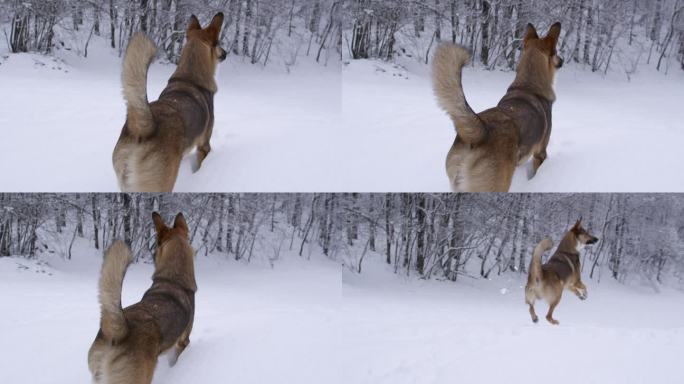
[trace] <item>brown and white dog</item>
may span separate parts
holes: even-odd
[[[126,270],[132,259],[131,251],[127,245],[120,241],[114,242],[106,252],[99,283],[99,294],[101,306],[100,329],[89,351],[88,363],[94,382],[106,384],[151,384],[158,357],[162,353],[174,347],[170,362],[173,366],[178,357],[188,345],[194,317],[196,284],[194,270],[194,252],[188,241],[188,228],[182,213],[176,216],[173,227],[167,227],[158,213],[153,213],[153,219],[157,234],[157,247],[154,258],[155,268],[152,285],[144,294],[140,302],[121,309],[121,289]]]
[[[127,119],[113,153],[113,163],[120,189],[125,192],[172,192],[183,156],[196,147],[197,157],[192,171],[197,171],[210,151],[210,140],[214,123],[214,111],[213,98],[218,89],[214,78],[217,64],[225,59],[228,53],[218,45],[224,15],[218,12],[207,28],[202,29],[197,18],[193,14],[187,29],[187,41],[182,50],[178,66],[157,101],[148,104],[146,84],[148,69],[156,53],[155,44],[145,35],[140,32],[131,38],[125,54],[122,77],[124,97],[127,103]]]
[[[570,230],[564,236],[555,252],[547,262],[542,265],[541,258],[543,253],[552,247],[553,243],[549,238],[545,238],[535,247],[532,260],[530,264],[527,284],[525,288],[525,301],[528,305],[532,321],[536,323],[538,319],[534,309],[536,299],[544,299],[549,305],[549,309],[545,318],[552,324],[556,325],[560,323],[553,316],[553,311],[560,301],[564,289],[568,289],[584,301],[588,296],[587,290],[581,279],[581,271],[579,250],[585,246],[595,243],[599,240],[582,227],[580,218]]]
[[[551,131],[551,109],[556,97],[553,86],[556,70],[562,67],[563,61],[557,54],[556,47],[561,30],[561,23],[555,23],[545,38],[540,38],[532,24],[528,25],[515,80],[497,106],[479,113],[473,111],[466,100],[461,83],[462,68],[470,59],[470,54],[465,48],[449,43],[440,44],[435,54],[432,65],[433,87],[440,107],[447,112],[456,128],[457,136],[447,156],[446,167],[452,190],[456,192],[508,192],[515,168],[523,164],[533,155],[533,160],[527,176],[532,178],[548,155],[546,151]]]

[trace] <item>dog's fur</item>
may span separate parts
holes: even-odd
[[[505,192],[509,190],[515,167],[524,163],[533,155],[533,161],[527,177],[532,178],[547,156],[546,150],[551,131],[551,108],[556,98],[553,85],[556,70],[562,66],[563,60],[556,54],[556,47],[561,30],[560,22],[551,27],[546,37],[540,39],[533,25],[528,25],[515,80],[497,106],[477,114],[471,109],[465,98],[461,81],[462,68],[470,59],[470,54],[465,48],[449,43],[443,43],[437,48],[432,65],[433,87],[440,107],[448,113],[456,128],[457,136],[446,160],[446,167],[452,190],[456,192]]]
[[[568,289],[577,295],[580,299],[585,300],[588,296],[587,290],[581,279],[581,271],[579,251],[583,246],[595,243],[599,240],[581,226],[581,217],[570,230],[564,236],[555,252],[546,263],[542,264],[541,260],[542,254],[552,247],[553,243],[549,238],[545,238],[535,247],[529,268],[528,279],[525,289],[525,301],[528,305],[532,321],[536,323],[538,319],[534,309],[536,299],[544,299],[549,305],[549,309],[545,318],[552,324],[556,325],[560,323],[553,316],[553,311],[559,303],[564,289]]]
[[[120,189],[125,192],[171,192],[175,183],[182,157],[196,146],[198,155],[192,169],[196,172],[211,149],[210,142],[214,122],[213,99],[217,89],[214,77],[217,64],[226,58],[227,52],[218,45],[219,36],[223,21],[223,13],[218,13],[207,28],[202,29],[197,18],[193,14],[187,29],[187,41],[182,50],[178,66],[158,100],[148,104],[146,83],[148,69],[156,53],[156,46],[146,35],[139,33],[132,37],[127,48],[123,64],[122,80],[124,97],[127,103],[127,119],[113,153],[113,163]]]
[[[170,364],[174,365],[178,357],[188,345],[194,317],[194,296],[197,289],[194,272],[194,252],[189,243],[187,224],[182,214],[177,215],[172,228],[167,227],[159,214],[155,212],[153,218],[157,234],[157,247],[154,258],[155,268],[152,285],[145,293],[140,302],[122,309],[121,302],[121,290],[125,272],[132,259],[131,250],[121,241],[114,242],[106,252],[99,283],[101,310],[100,329],[89,351],[88,362],[94,382],[112,384],[147,384],[151,383],[158,356],[173,347],[174,351],[170,356]]]

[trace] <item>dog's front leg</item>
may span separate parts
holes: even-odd
[[[528,180],[533,178],[536,174],[538,170],[542,163],[546,160],[547,156],[546,149],[534,154],[531,164],[527,167],[527,174]]]
[[[583,300],[587,299],[588,295],[587,289],[586,288],[582,282],[577,283],[571,287],[571,291],[579,298]]]
[[[213,122],[204,134],[199,145],[197,146],[196,157],[196,162],[194,163],[192,168],[193,172],[197,172],[200,168],[204,160],[207,156],[211,150],[210,141],[213,129]]]

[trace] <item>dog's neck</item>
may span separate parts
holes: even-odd
[[[560,243],[557,249],[560,252],[579,255],[580,248],[578,239],[572,231],[568,231],[563,238]]]
[[[196,281],[194,275],[194,253],[191,247],[180,240],[176,239],[172,239],[162,245],[163,249],[161,249],[155,261],[155,271],[152,277],[153,281],[156,279],[175,281],[184,288],[193,292],[197,291]]]
[[[179,78],[189,80],[201,87],[207,89],[213,94],[217,92],[217,87],[214,76],[216,68],[216,64],[211,57],[211,53],[207,51],[202,42],[192,40],[187,42],[182,51],[180,60],[175,72],[170,79]]]
[[[511,88],[522,88],[531,90],[535,94],[551,102],[556,101],[556,96],[553,87],[553,74],[548,68],[548,64],[542,54],[538,52],[530,51],[532,52],[523,52],[516,71],[516,77],[514,81],[511,85]]]

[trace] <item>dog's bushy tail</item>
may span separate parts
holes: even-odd
[[[454,123],[458,135],[465,143],[476,144],[484,140],[486,133],[485,125],[467,103],[462,86],[462,68],[470,59],[471,55],[464,47],[450,43],[442,43],[437,49],[432,61],[432,71],[433,89],[440,107],[448,113]]]
[[[127,130],[133,135],[140,137],[145,137],[149,135],[153,132],[153,119],[148,102],[147,95],[147,77],[148,69],[156,54],[157,48],[151,39],[143,33],[136,33],[130,40],[128,44],[123,62],[122,80],[123,92],[127,105]]]
[[[129,330],[123,313],[121,302],[121,293],[123,280],[127,269],[132,260],[132,256],[130,248],[123,241],[115,241],[106,252],[101,272],[99,284],[99,296],[101,307],[101,330],[106,339],[110,341],[115,341],[123,339]]]
[[[538,243],[533,252],[533,256],[529,268],[529,274],[530,278],[528,280],[532,282],[538,282],[541,276],[541,268],[542,264],[541,259],[542,255],[553,246],[553,241],[549,238],[545,238]]]

